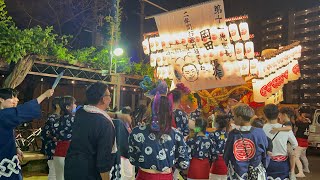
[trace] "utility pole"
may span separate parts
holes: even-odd
[[[144,0],[140,0],[140,7],[141,5],[140,14],[140,41],[139,52],[139,56],[140,62],[143,58],[143,55],[142,42],[144,39],[143,40],[144,36],[143,38],[144,30],[144,26],[145,10],[145,4]]]

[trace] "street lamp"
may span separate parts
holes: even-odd
[[[121,56],[123,53],[124,52],[122,48],[116,48],[113,52],[115,56]]]

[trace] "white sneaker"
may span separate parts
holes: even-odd
[[[289,179],[292,180],[296,180],[296,176],[293,172],[289,172]]]

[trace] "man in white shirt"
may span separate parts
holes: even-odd
[[[267,136],[271,139],[272,139],[273,147],[271,159],[269,166],[267,169],[267,174],[268,178],[271,177],[274,179],[278,178],[281,179],[289,178],[290,166],[288,156],[287,147],[287,143],[290,142],[291,146],[295,149],[298,145],[297,141],[292,131],[282,131],[275,134],[270,133],[270,131],[274,128],[279,128],[283,126],[283,125],[278,123],[278,119],[279,111],[277,106],[273,104],[269,104],[267,105],[266,105],[263,111],[264,111],[265,116],[268,120],[268,123],[264,125],[263,129]]]

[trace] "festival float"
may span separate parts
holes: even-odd
[[[201,97],[202,107],[202,111],[206,114],[210,112],[215,107],[223,105],[231,93],[239,93],[242,97],[241,101],[248,104],[256,109],[270,103],[279,104],[283,99],[283,89],[284,85],[291,81],[297,80],[300,76],[300,72],[298,60],[301,56],[301,47],[298,41],[278,49],[266,50],[261,53],[255,53],[253,39],[254,35],[250,34],[247,15],[230,18],[225,18],[224,5],[222,0],[217,0],[204,3],[154,16],[159,31],[145,34],[142,44],[144,53],[150,57],[150,65],[155,68],[155,79],[169,79],[173,82],[171,89],[175,88],[175,84],[182,83],[189,88],[192,92],[196,93]],[[196,100],[187,101],[193,97],[182,99],[183,104],[188,107],[194,107]]]

